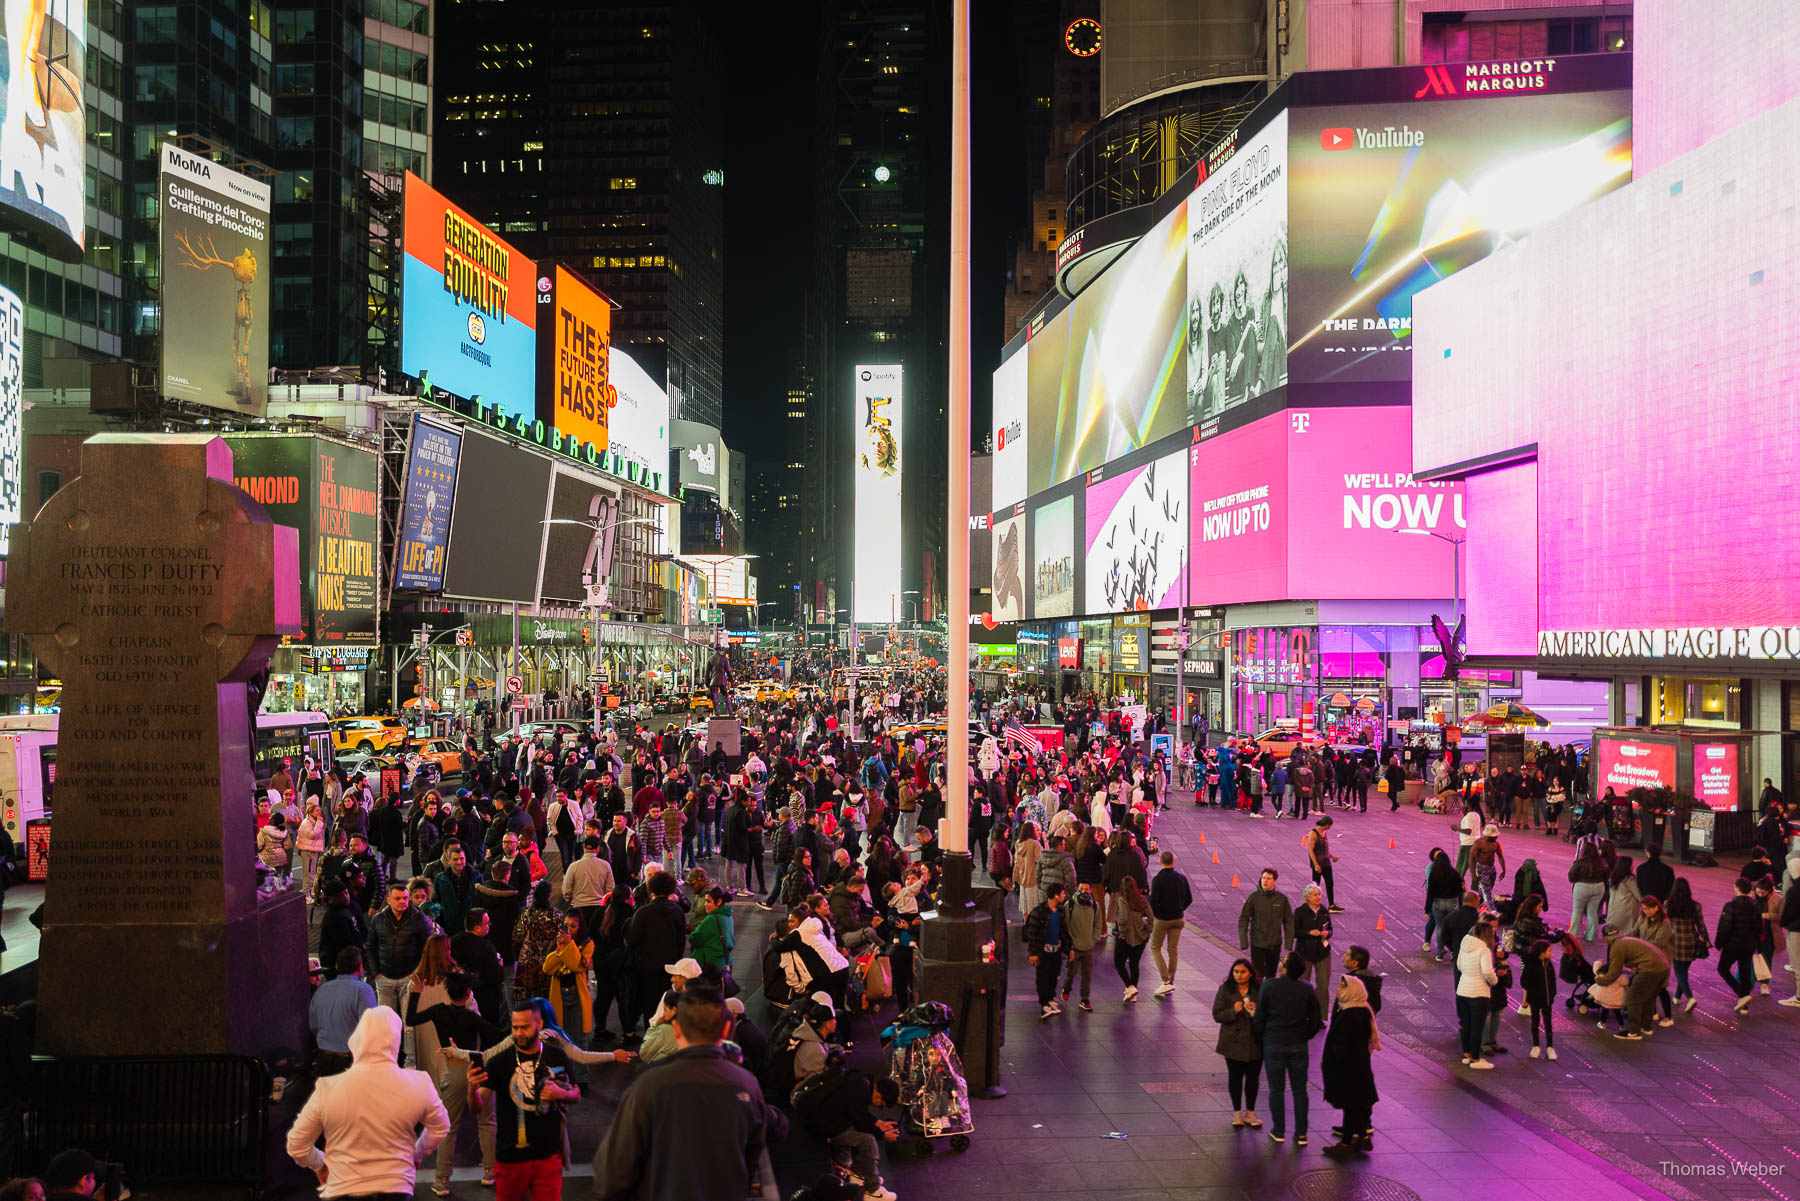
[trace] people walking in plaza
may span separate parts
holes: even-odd
[[[1312,881],[1316,884],[1322,883],[1329,910],[1334,913],[1344,912],[1342,908],[1336,904],[1333,866],[1339,857],[1330,853],[1329,838],[1333,822],[1331,815],[1322,815],[1317,819],[1314,828],[1303,838],[1308,855]]]
[[[1390,813],[1398,810],[1406,786],[1406,773],[1397,756],[1392,756],[1383,771],[1383,778],[1388,786],[1387,791],[1390,801]]]
[[[1494,1065],[1482,1054],[1482,1042],[1489,1010],[1491,990],[1499,981],[1494,965],[1495,934],[1492,924],[1480,920],[1461,941],[1457,962],[1456,1000],[1463,1065],[1480,1070],[1491,1069]]]
[[[1327,1156],[1340,1159],[1372,1150],[1373,1109],[1379,1098],[1374,1078],[1372,1055],[1381,1049],[1378,1024],[1363,981],[1351,974],[1340,979],[1319,1063],[1325,1101],[1343,1112],[1338,1141],[1324,1149]]]
[[[1484,827],[1481,836],[1470,846],[1470,867],[1473,877],[1474,890],[1478,893],[1484,906],[1493,906],[1496,882],[1506,875],[1504,848],[1496,825],[1489,823]]]
[[[1080,991],[1079,1008],[1084,1012],[1092,1012],[1091,989],[1094,951],[1097,944],[1104,941],[1105,925],[1100,916],[1100,908],[1089,893],[1084,890],[1076,894],[1064,909],[1071,937],[1071,950],[1061,989],[1061,1000],[1069,1001],[1076,976],[1080,976]]]
[[[1273,867],[1267,867],[1260,873],[1258,886],[1246,897],[1238,918],[1239,949],[1247,952],[1260,980],[1272,979],[1278,970],[1282,952],[1293,947],[1295,936],[1294,914],[1288,898],[1277,890],[1279,874]]]
[[[412,1197],[417,1165],[450,1133],[447,1112],[431,1079],[423,1071],[397,1066],[402,1032],[401,1017],[390,1007],[379,1005],[364,1012],[348,1042],[352,1063],[349,1069],[319,1080],[286,1136],[286,1151],[294,1161],[318,1177],[321,1198]]]
[[[1542,1055],[1553,1061],[1557,1058],[1553,1039],[1552,1020],[1558,975],[1553,956],[1553,943],[1544,937],[1530,942],[1521,960],[1519,975],[1524,1000],[1523,1007],[1531,1019],[1532,1045],[1529,1058],[1537,1059]]]
[[[1330,948],[1332,925],[1330,912],[1324,907],[1322,892],[1317,884],[1309,884],[1304,888],[1302,905],[1293,913],[1294,949],[1307,963],[1309,976],[1319,998],[1321,1012],[1328,1012],[1333,994],[1331,990],[1331,953]]]
[[[475,1057],[468,1066],[468,1086],[479,1107],[494,1106],[497,1131],[495,1178],[496,1201],[561,1201],[563,1179],[564,1106],[578,1102],[582,1094],[569,1078],[570,1061],[560,1042],[542,1040],[543,1022],[539,1007],[525,999],[515,1000],[511,1015],[509,1044],[489,1058]]]
[[[1149,900],[1152,916],[1151,955],[1161,981],[1154,993],[1159,999],[1174,993],[1179,954],[1179,943],[1185,924],[1185,915],[1193,899],[1192,889],[1186,876],[1174,867],[1175,857],[1173,851],[1162,851],[1160,857],[1161,868],[1151,882]]]
[[[1261,983],[1253,1019],[1253,1032],[1261,1045],[1269,1086],[1269,1108],[1271,1116],[1269,1136],[1276,1144],[1286,1141],[1286,1089],[1292,1091],[1296,1145],[1307,1146],[1308,1118],[1307,1079],[1310,1041],[1325,1026],[1315,991],[1304,982],[1306,963],[1297,953],[1290,953],[1283,962],[1281,975]]]
[[[1228,1070],[1228,1087],[1233,1109],[1233,1128],[1260,1128],[1262,1123],[1255,1113],[1263,1066],[1262,1050],[1254,1025],[1261,982],[1249,960],[1240,958],[1232,964],[1213,1002],[1213,1017],[1220,1027],[1215,1049],[1225,1059]]]
[[[315,989],[309,1004],[309,1025],[316,1049],[314,1063],[316,1075],[321,1078],[347,1070],[352,1063],[349,1041],[359,1025],[363,1014],[377,1004],[374,992],[363,979],[363,952],[358,946],[346,946],[337,952],[334,962],[335,975]]]
[[[1073,954],[1073,938],[1063,911],[1067,892],[1062,884],[1054,884],[1045,890],[1044,899],[1026,918],[1021,932],[1029,963],[1035,970],[1039,1002],[1043,1019],[1062,1013],[1062,1009],[1055,996],[1057,983],[1064,962]]]
[[[1449,827],[1457,834],[1459,850],[1455,866],[1460,876],[1466,880],[1470,870],[1473,845],[1483,829],[1483,824],[1477,800],[1471,796],[1465,800],[1465,810],[1461,818]]]
[[[399,1013],[408,981],[418,964],[426,939],[432,933],[429,921],[412,907],[407,881],[397,879],[389,883],[386,893],[386,905],[368,921],[367,963],[375,975],[374,987],[379,1002]]]
[[[1123,882],[1119,899],[1114,908],[1114,968],[1125,987],[1123,1001],[1128,1004],[1137,1000],[1141,958],[1152,932],[1153,920],[1148,899],[1135,880],[1128,876]]]
[[[1753,962],[1763,925],[1762,907],[1753,898],[1753,886],[1750,880],[1741,877],[1734,882],[1734,895],[1721,909],[1713,942],[1719,953],[1718,972],[1737,996],[1735,1011],[1742,1014],[1749,1007],[1755,982]]]
[[[1591,941],[1599,936],[1601,926],[1600,907],[1607,894],[1607,869],[1601,857],[1596,843],[1590,840],[1583,844],[1569,870],[1568,878],[1572,885],[1570,917],[1570,932],[1585,941]]]
[[[1434,846],[1429,853],[1429,863],[1426,880],[1425,903],[1426,922],[1421,950],[1428,953],[1432,952],[1434,932],[1437,937],[1437,960],[1442,961],[1452,950],[1446,941],[1448,920],[1462,902],[1463,880],[1446,852]]]

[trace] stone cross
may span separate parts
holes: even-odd
[[[209,435],[106,434],[83,444],[80,478],[54,495],[32,522],[15,525],[7,581],[6,628],[28,637],[40,660],[63,681],[49,874],[39,964],[39,1051],[56,1056],[271,1051],[295,1036],[282,1005],[305,1007],[305,906],[295,893],[261,904],[256,893],[250,680],[265,669],[281,635],[301,628],[297,536],[232,484],[232,455],[223,439]]]

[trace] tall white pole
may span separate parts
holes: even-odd
[[[948,353],[948,422],[947,586],[949,595],[947,669],[947,734],[946,795],[940,842],[945,852],[968,853],[969,579],[970,360],[970,127],[969,0],[953,0],[953,36],[950,291]]]

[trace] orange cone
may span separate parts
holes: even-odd
[[[1198,838],[1199,845],[1206,845],[1206,838],[1203,831],[1199,833]]]
[[[1238,875],[1234,873],[1231,883],[1231,887],[1235,889],[1240,887]]]
[[[1214,864],[1218,864],[1220,862],[1219,853],[1215,850],[1212,854],[1211,862]]]
[[[1375,928],[1378,931],[1386,931],[1385,916],[1379,914]]]
[[[1394,838],[1390,838],[1389,849],[1396,849],[1396,842]]]

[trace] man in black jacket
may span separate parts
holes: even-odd
[[[1790,970],[1794,971],[1795,996],[1779,1000],[1780,1005],[1800,1009],[1800,857],[1790,857],[1787,861],[1787,873],[1790,883],[1784,895],[1779,924],[1784,932]]]
[[[1384,976],[1370,970],[1370,953],[1368,949],[1359,945],[1353,945],[1344,952],[1342,962],[1345,973],[1355,977],[1364,984],[1372,1013],[1379,1014],[1381,1007],[1381,987]]]
[[[1653,842],[1647,848],[1645,861],[1636,868],[1636,878],[1641,896],[1654,897],[1659,901],[1667,901],[1676,879],[1676,872],[1662,860],[1662,846]]]
[[[1761,935],[1762,911],[1751,895],[1753,884],[1750,879],[1740,877],[1734,884],[1735,896],[1721,908],[1714,941],[1719,954],[1718,973],[1732,988],[1737,997],[1735,1011],[1742,1014],[1749,1006],[1754,985],[1753,959]]]
[[[369,920],[367,936],[367,957],[378,1001],[400,1013],[409,979],[419,964],[425,942],[432,932],[431,922],[419,911],[411,907],[410,892],[405,879],[395,879],[389,883],[384,907]]]
[[[637,1019],[651,1016],[669,982],[665,965],[677,962],[685,955],[687,930],[685,915],[673,899],[676,888],[676,878],[666,871],[653,874],[648,884],[649,900],[634,913],[627,927],[625,938],[632,964],[631,1021],[626,1032],[626,1038],[635,1038]]]
[[[1448,947],[1453,969],[1453,985],[1460,981],[1460,972],[1456,965],[1462,941],[1474,928],[1480,918],[1480,896],[1472,891],[1464,891],[1461,904],[1441,925],[1444,944]]]
[[[698,988],[682,991],[673,1022],[678,1050],[641,1075],[624,1094],[594,1158],[594,1201],[628,1201],[652,1194],[647,1182],[655,1181],[655,1196],[719,1198],[743,1195],[758,1168],[764,1144],[767,1113],[761,1087],[749,1073],[726,1058],[720,1046],[729,1030],[726,1008],[715,990]]]
[[[1062,1013],[1061,1006],[1055,1001],[1055,988],[1064,962],[1073,957],[1073,938],[1063,906],[1067,892],[1061,884],[1051,884],[1046,888],[1043,901],[1027,915],[1022,928],[1022,938],[1030,964],[1035,969],[1042,1019]]]
[[[451,954],[457,965],[470,976],[473,993],[482,1014],[498,1014],[503,1012],[501,994],[505,968],[500,954],[488,937],[491,926],[491,917],[485,909],[472,908],[464,916],[464,929],[453,936],[451,942]]]
[[[898,1084],[891,1076],[872,1081],[863,1072],[842,1066],[840,1055],[828,1055],[827,1067],[795,1091],[792,1108],[799,1122],[819,1138],[850,1151],[853,1182],[862,1185],[865,1197],[882,1196],[883,1186],[879,1172],[879,1141],[895,1142],[898,1138],[897,1122],[875,1118],[870,1107],[892,1108],[898,1101]]]
[[[1160,999],[1173,994],[1178,963],[1178,947],[1181,934],[1185,926],[1185,912],[1192,902],[1191,887],[1185,875],[1174,868],[1175,857],[1172,851],[1162,851],[1161,856],[1161,869],[1151,881],[1149,900],[1153,921],[1150,941],[1153,960],[1162,980],[1154,994]],[[1167,945],[1166,963],[1163,947]]]
[[[1296,1144],[1307,1145],[1308,1101],[1306,1091],[1310,1041],[1324,1026],[1316,990],[1304,980],[1308,964],[1297,952],[1289,954],[1283,964],[1283,974],[1262,983],[1252,1027],[1262,1045],[1269,1086],[1270,1138],[1277,1143],[1285,1142],[1286,1112],[1284,1086],[1291,1086],[1293,1094]]]

